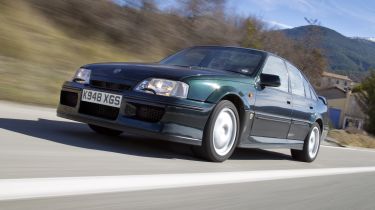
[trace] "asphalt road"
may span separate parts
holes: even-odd
[[[86,125],[57,118],[54,109],[0,102],[0,209],[168,209],[375,209],[375,152],[371,150],[337,148],[324,146],[315,162],[309,164],[291,160],[288,150],[266,150],[244,149],[237,150],[231,159],[223,163],[209,163],[193,157],[189,146],[140,138],[135,136],[105,137],[93,133]]]

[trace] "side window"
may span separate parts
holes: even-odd
[[[278,87],[275,88],[281,90],[287,92],[288,92],[289,88],[288,81],[288,72],[286,68],[285,64],[283,60],[274,56],[269,56],[263,68],[262,73],[269,74],[278,75],[280,78],[281,85]]]
[[[310,91],[311,93],[312,99],[316,101],[317,100],[318,100],[315,92],[312,87],[310,87]]]
[[[300,73],[298,69],[292,65],[288,63],[287,64],[289,70],[291,85],[292,92],[293,94],[305,97],[305,93],[304,84],[301,73]]]
[[[310,86],[306,79],[304,79],[304,85],[306,96],[306,98],[311,99],[312,98],[310,90]]]

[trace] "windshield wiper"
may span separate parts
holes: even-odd
[[[182,67],[186,68],[190,68],[192,66],[185,65],[181,65],[173,64],[172,66]]]
[[[208,67],[197,66],[191,65],[192,66],[184,65],[172,65],[175,66],[182,67],[192,69],[200,69],[213,70],[218,71],[216,70],[221,70],[221,69],[208,68]],[[227,69],[229,70],[222,70],[223,71],[227,71],[237,73],[242,73],[235,70]]]

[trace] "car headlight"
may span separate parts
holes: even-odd
[[[78,83],[85,84],[89,84],[91,72],[91,70],[82,68],[78,69],[73,78],[73,81]]]
[[[187,98],[188,91],[189,87],[186,83],[183,82],[164,79],[152,78],[143,81],[136,86],[134,90],[137,91],[149,93],[159,95],[175,97],[183,98]]]

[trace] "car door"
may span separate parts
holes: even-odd
[[[251,135],[252,136],[264,137],[282,139],[286,139],[291,123],[291,95],[289,91],[289,85],[288,72],[284,60],[281,59],[275,56],[269,56],[266,61],[261,73],[279,75],[281,84],[279,87],[259,87],[257,93],[254,108],[255,116],[252,128]],[[285,143],[275,139],[276,140],[267,143]]]
[[[296,67],[291,64],[287,62],[287,67],[289,71],[290,82],[292,95],[292,103],[291,103],[293,111],[292,112],[292,117],[290,129],[288,133],[288,139],[292,140],[303,141],[308,133],[310,128],[311,122],[311,116],[314,108],[311,99],[311,93],[309,89],[305,89],[305,86],[309,84],[305,79],[301,73]]]

